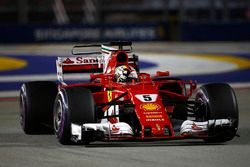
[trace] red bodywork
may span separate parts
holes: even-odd
[[[92,91],[93,96],[99,112],[105,112],[111,105],[104,105],[112,102],[119,105],[121,101],[122,104],[120,108],[125,104],[129,104],[133,106],[133,110],[138,118],[139,124],[137,128],[139,131],[133,136],[129,136],[115,137],[109,136],[105,139],[110,140],[133,139],[179,139],[184,137],[174,133],[174,129],[169,116],[173,111],[175,106],[174,104],[165,105],[162,98],[163,96],[167,99],[172,99],[185,101],[191,96],[194,89],[196,89],[196,83],[190,81],[186,82],[181,80],[169,79],[156,79],[154,78],[167,77],[169,76],[169,72],[156,72],[156,75],[152,77],[146,73],[138,73],[138,80],[132,80],[132,82],[126,83],[120,83],[114,82],[114,78],[115,68],[120,65],[127,65],[135,67],[136,64],[129,62],[128,52],[118,50],[112,52],[105,71],[103,73],[95,74],[90,74],[90,82],[81,84],[62,85],[58,88],[81,86],[89,88],[91,87],[98,88],[98,90]],[[71,61],[67,60],[69,64],[62,67],[64,72],[65,71],[84,70],[93,68],[96,69],[98,65],[87,65],[83,64],[79,65],[70,65]],[[166,90],[158,89],[164,84],[173,82],[179,84],[182,89],[182,93],[180,94]],[[108,119],[113,123],[117,121],[114,117]],[[75,59],[83,61],[80,57]],[[103,63],[102,65],[98,68],[103,68]],[[116,99],[121,96],[122,98]]]

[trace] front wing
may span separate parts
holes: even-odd
[[[105,123],[87,123],[82,125],[78,125],[73,123],[71,125],[71,131],[72,141],[76,142],[89,141],[94,141],[98,140],[105,141],[130,140],[170,140],[179,139],[194,138],[198,138],[203,139],[209,137],[209,131],[213,128],[218,128],[222,127],[231,126],[232,122],[228,119],[218,119],[216,120],[210,120],[202,122],[197,122],[189,120],[184,121],[181,126],[180,131],[178,135],[170,136],[172,135],[160,136],[141,136],[135,135],[132,128],[127,123],[123,122],[115,123],[113,124],[109,122]]]

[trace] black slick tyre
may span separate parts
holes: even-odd
[[[222,83],[215,83],[213,84],[208,84],[201,86],[197,93],[196,97],[196,101],[203,104],[201,107],[199,112],[202,113],[202,120],[205,121],[210,120],[225,119],[229,119],[231,123],[230,124],[229,126],[220,126],[222,127],[211,126],[209,127],[208,138],[203,139],[207,142],[225,142],[233,139],[238,129],[239,117],[238,106],[236,97],[234,91],[230,86],[230,85]]]
[[[28,82],[23,84],[21,88],[20,95],[20,120],[21,126],[23,130],[26,134],[42,134],[53,133],[53,106],[55,98],[57,94],[57,84],[53,82],[45,81],[35,81],[33,82]]]
[[[76,125],[81,125],[85,123],[95,123],[95,105],[93,97],[91,93],[88,89],[81,87],[69,87],[61,90],[58,94],[55,101],[54,108],[54,127],[55,133],[60,143],[65,145],[69,144],[73,144],[72,140],[71,131],[71,123],[78,124]],[[90,139],[85,139],[85,140],[78,143],[79,144],[87,144],[92,140]]]

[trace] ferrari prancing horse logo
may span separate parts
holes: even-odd
[[[107,94],[108,98],[108,102],[112,101],[112,91],[109,91],[108,89]]]

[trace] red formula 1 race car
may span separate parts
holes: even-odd
[[[60,143],[65,144],[77,143],[82,144],[88,144],[94,141],[141,140],[168,140],[194,138],[203,139],[207,142],[225,142],[233,139],[237,132],[239,119],[237,102],[235,94],[232,88],[227,84],[219,83],[207,84],[197,88],[196,83],[192,81],[184,81],[178,78],[170,77],[168,71],[157,71],[154,76],[139,71],[138,57],[132,53],[132,42],[112,42],[104,45],[95,44],[76,46],[72,49],[73,56],[65,57],[58,57],[57,64],[57,74],[60,84],[47,81],[37,81],[24,83],[21,88],[20,98],[21,118],[21,126],[26,134],[55,133]],[[66,73],[90,73],[89,82],[70,84],[66,83],[64,77]],[[86,52],[85,50],[98,47],[99,50]]]

